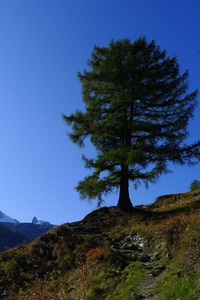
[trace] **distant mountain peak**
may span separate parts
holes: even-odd
[[[37,224],[38,222],[38,220],[35,216],[32,220],[33,225],[34,224]]]
[[[35,217],[33,217],[32,222],[32,224],[49,224],[51,223],[47,221],[39,220]]]
[[[19,222],[19,221],[8,216],[2,212],[0,210],[0,223],[11,223],[18,224]]]

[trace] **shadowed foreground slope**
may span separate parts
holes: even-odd
[[[6,226],[1,223],[0,224],[0,251],[3,251],[7,249],[15,247],[20,244],[30,242],[30,239],[22,233],[16,230],[7,228]]]
[[[159,197],[153,205],[134,207],[131,213],[126,213],[116,207],[105,207],[94,211],[88,215],[80,222],[67,223],[56,227],[30,244],[0,253],[0,293],[1,299],[40,299],[97,300],[155,299],[182,299],[200,299],[199,287],[200,253],[200,210],[199,206],[200,198],[200,191]]]

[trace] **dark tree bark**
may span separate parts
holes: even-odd
[[[133,207],[131,201],[130,202],[129,191],[129,185],[128,170],[128,166],[123,166],[122,164],[121,169],[121,174],[120,187],[119,198],[117,206],[121,208],[126,211],[130,211],[132,208]]]

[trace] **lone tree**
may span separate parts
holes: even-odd
[[[190,187],[190,191],[196,191],[194,190],[200,189],[200,181],[195,179],[196,180],[191,181],[193,182],[191,183],[189,189]]]
[[[89,68],[78,75],[82,85],[83,100],[86,108],[85,112],[77,111],[73,114],[63,117],[72,130],[68,137],[79,146],[84,147],[84,138],[89,137],[97,152],[96,158],[92,159],[83,158],[86,168],[93,169],[93,173],[80,181],[76,189],[80,194],[81,198],[90,200],[95,198],[101,203],[103,195],[119,188],[119,195],[118,206],[129,211],[132,207],[129,195],[129,181],[133,181],[137,185],[142,181],[146,184],[157,181],[160,175],[165,174],[169,172],[168,166],[169,162],[181,165],[187,164],[192,165],[198,163],[200,158],[200,140],[190,145],[185,143],[188,136],[188,124],[196,105],[197,90],[187,95],[188,85],[188,72],[180,74],[179,66],[176,57],[168,57],[153,40],[149,44],[145,38],[140,38],[133,43],[128,39],[110,42],[109,47],[99,47],[95,46],[88,64]]]

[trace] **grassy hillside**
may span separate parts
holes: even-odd
[[[126,213],[115,207],[105,207],[94,211],[88,215],[80,222],[68,223],[56,227],[28,245],[24,245],[14,249],[6,251],[0,254],[0,298],[20,300],[26,299],[89,300],[127,300],[131,299],[174,300],[195,300],[200,299],[200,206],[200,190],[194,192],[163,196],[156,199],[153,205],[135,207],[131,213]]]

